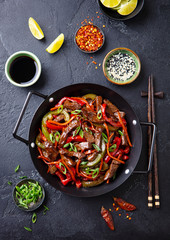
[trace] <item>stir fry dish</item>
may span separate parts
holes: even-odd
[[[109,183],[115,179],[117,170],[121,164],[125,164],[129,157],[128,155],[132,146],[128,133],[127,124],[125,117],[125,113],[120,110],[108,100],[94,94],[87,94],[82,97],[64,97],[43,117],[39,133],[36,139],[36,143],[39,153],[38,159],[41,159],[48,167],[47,172],[53,175],[56,175],[63,185],[75,184],[77,188],[84,187],[93,187],[105,182]]]

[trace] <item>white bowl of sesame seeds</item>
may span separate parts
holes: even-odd
[[[106,78],[111,82],[118,85],[123,85],[131,83],[136,80],[139,75],[141,69],[141,65],[140,60],[137,54],[130,49],[121,47],[112,50],[106,55],[103,61],[103,71]]]

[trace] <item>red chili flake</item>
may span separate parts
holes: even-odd
[[[95,13],[98,14],[98,12]]]
[[[119,209],[119,207],[117,207],[116,210],[117,212]]]
[[[102,46],[103,42],[103,36],[102,34],[96,26],[92,25],[83,25],[78,31],[76,36],[76,40],[77,44],[82,50],[90,52],[91,51],[95,51],[99,49]]]
[[[100,18],[100,16],[97,16],[97,18]]]
[[[121,216],[121,214],[118,215]]]
[[[88,64],[88,63],[89,62],[85,63]]]
[[[95,61],[92,61],[92,63],[97,64]]]
[[[93,57],[89,57],[92,59],[93,59]]]
[[[131,217],[129,217],[129,220],[131,220]]]

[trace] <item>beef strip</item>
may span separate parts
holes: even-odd
[[[83,135],[87,142],[92,143],[96,142],[95,141],[95,138],[94,137],[91,133],[84,131],[83,130]]]
[[[59,144],[61,146],[63,146],[66,140],[68,135],[71,131],[77,127],[81,126],[80,125],[80,122],[77,120],[73,120],[63,131],[60,137]]]
[[[76,146],[76,147],[78,151],[90,149],[92,148],[92,144],[89,142],[82,142],[74,145]]]
[[[44,141],[45,149],[42,149],[42,154],[43,152],[44,157],[46,157],[52,161],[55,161],[58,155],[58,151],[53,147],[53,144],[47,141],[45,143]]]
[[[49,170],[50,174],[55,174],[55,173],[57,169],[55,165],[49,165]]]
[[[106,109],[106,113],[109,113],[110,116],[112,116],[114,121],[116,121],[117,120],[115,116],[114,115],[114,114],[118,109],[116,106],[111,103],[108,99],[104,99],[104,103],[107,105]]]
[[[120,163],[114,160],[113,159],[110,165],[110,167],[105,174],[104,179],[104,180],[108,180],[108,179],[113,177],[117,170],[120,164]]]
[[[76,102],[72,102],[68,100],[66,100],[63,105],[63,107],[72,111],[74,110],[81,109],[81,105],[75,101]]]
[[[121,137],[123,147],[124,146],[128,146],[128,144],[126,136],[124,130],[122,130],[123,135]]]
[[[121,118],[124,118],[125,116],[125,112],[121,111],[119,111]],[[114,115],[117,119],[118,120],[119,120],[118,115],[117,111],[116,113],[115,111]]]
[[[55,117],[57,118],[53,119],[55,120],[53,121],[60,122],[64,120],[64,116],[65,115],[61,114]]]
[[[97,112],[101,109],[102,101],[102,97],[100,96],[96,96],[95,101],[96,99],[96,112]]]
[[[67,155],[69,157],[78,157],[76,158],[81,159],[87,156],[83,153],[79,152],[69,151],[66,149],[61,148],[59,151],[61,155]]]
[[[82,110],[83,115],[89,120],[92,122],[97,123],[102,123],[105,121],[103,119],[99,119],[97,118],[97,114],[94,112],[90,110],[85,107],[83,107]]]
[[[97,157],[98,153],[96,152],[93,153],[88,155],[87,154],[87,159],[88,161],[92,161]]]
[[[98,128],[100,127],[96,128],[98,131],[97,133],[96,131],[94,137],[95,135],[95,143],[100,149],[101,147],[101,143],[102,137],[101,139],[102,133],[102,128]]]
[[[61,159],[63,159],[66,163],[68,166],[73,167],[74,167],[76,163],[69,157],[66,156],[62,154],[59,155],[61,155]]]

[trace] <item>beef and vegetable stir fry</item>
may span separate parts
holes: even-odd
[[[96,186],[106,181],[107,183],[114,180],[116,172],[120,165],[125,163],[129,158],[128,154],[132,145],[130,141],[127,129],[125,117],[125,113],[121,111],[107,99],[103,99],[101,96],[97,96],[94,94],[88,94],[82,97],[64,97],[43,117],[41,127],[38,135],[36,139],[36,144],[38,148],[39,154],[38,158],[43,160],[45,164],[47,164],[49,173],[57,176],[63,185],[71,184],[75,184],[77,188],[84,187],[91,187]]]

